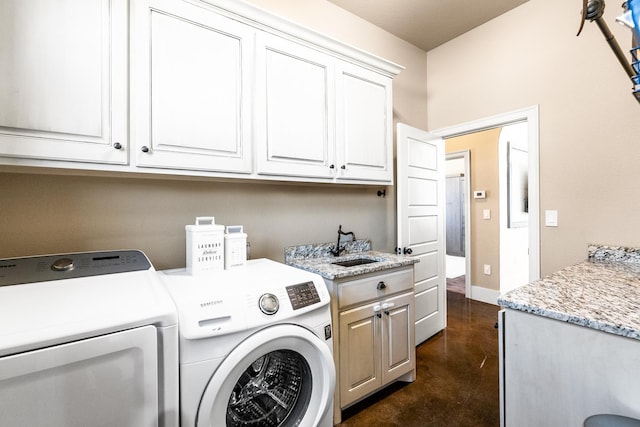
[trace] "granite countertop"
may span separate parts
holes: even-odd
[[[419,262],[419,259],[408,256],[399,255],[371,250],[371,243],[367,240],[359,240],[341,245],[342,253],[339,257],[332,255],[330,251],[336,244],[324,243],[289,247],[285,248],[285,263],[292,266],[321,275],[325,279],[332,280],[360,275],[410,265]],[[378,262],[347,267],[335,265],[334,262],[346,261],[361,258],[371,259]]]
[[[498,298],[498,304],[503,307],[530,313],[622,336],[640,340],[640,249],[591,245],[589,249],[589,260],[565,268],[544,278],[506,293]]]

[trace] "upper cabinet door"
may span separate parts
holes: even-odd
[[[127,162],[127,137],[128,13],[126,0],[68,0],[46,1],[2,0],[0,4],[0,117],[0,155],[9,158],[35,158],[39,159],[123,164]]]
[[[337,73],[336,91],[337,133],[337,155],[338,179],[374,181],[393,183],[393,140],[392,117],[392,78],[346,62],[339,62]]]
[[[255,128],[257,172],[266,175],[280,175],[296,177],[333,178],[335,174],[334,153],[334,59],[325,54],[292,41],[262,32],[257,39],[256,54],[256,83]]]
[[[132,125],[136,154],[136,166],[244,173],[251,173],[251,120],[250,113],[253,42],[255,29],[215,13],[207,7],[181,1],[159,0],[135,0],[134,5],[134,48],[132,57],[134,78],[132,89],[133,100]]]

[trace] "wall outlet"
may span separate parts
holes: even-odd
[[[491,273],[491,265],[487,264],[484,264],[484,274],[486,275],[490,275]]]

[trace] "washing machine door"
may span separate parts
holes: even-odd
[[[196,427],[295,426],[318,426],[332,419],[333,396],[335,385],[335,371],[332,354],[327,345],[313,333],[301,326],[282,324],[263,329],[244,340],[225,358],[208,383],[199,406]]]

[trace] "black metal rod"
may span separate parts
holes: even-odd
[[[611,49],[612,49],[618,60],[630,78],[634,77],[636,74],[630,64],[624,53],[617,42],[606,23],[600,15],[595,21],[603,34]]]

